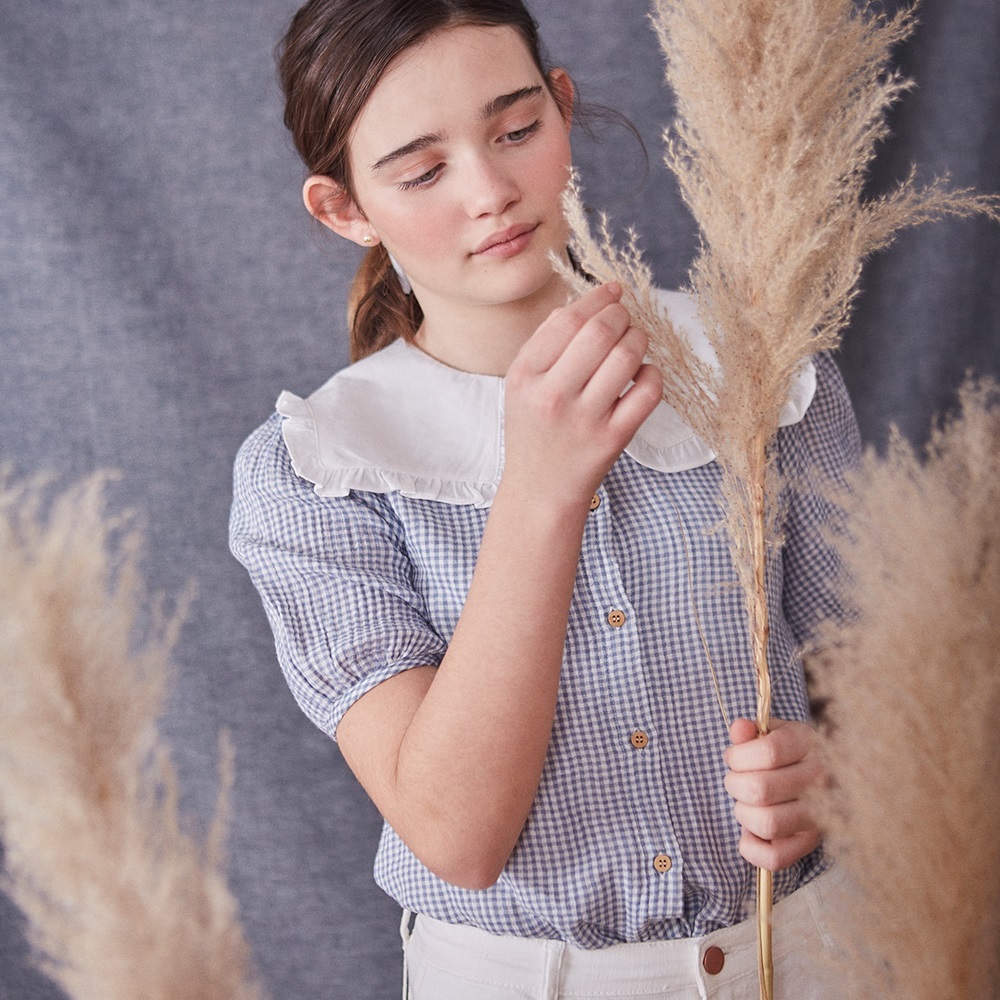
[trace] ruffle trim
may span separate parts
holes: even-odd
[[[499,483],[499,473],[493,481],[451,480],[422,476],[399,470],[365,466],[329,468],[320,459],[317,424],[309,401],[286,391],[279,396],[275,410],[285,418],[282,427],[282,433],[295,473],[313,483],[315,492],[322,496],[346,496],[351,490],[376,493],[398,492],[409,498],[439,501],[450,504],[485,508],[491,505]]]
[[[640,428],[625,450],[634,459],[647,467],[664,472],[677,472],[686,471],[714,461],[717,456],[715,451],[692,430],[672,407],[661,402]],[[802,420],[815,394],[817,386],[816,371],[813,361],[807,361],[799,370],[792,382],[788,398],[779,416],[779,427],[791,426]]]

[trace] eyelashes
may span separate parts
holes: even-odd
[[[410,180],[403,181],[398,184],[398,188],[403,191],[411,190],[415,188],[427,186],[437,177],[443,165],[439,164],[418,177]]]
[[[529,125],[505,134],[502,138],[508,140],[514,144],[519,144],[532,135],[541,127],[541,120],[537,120]]]
[[[537,119],[528,125],[503,134],[496,141],[501,144],[517,146],[524,144],[537,133],[542,124],[541,119]],[[429,187],[436,181],[444,167],[444,162],[435,165],[417,177],[401,181],[397,184],[398,190],[405,191]]]

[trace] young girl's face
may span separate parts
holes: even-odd
[[[380,80],[355,125],[349,150],[356,207],[362,215],[357,232],[377,235],[406,271],[426,316],[438,305],[499,305],[543,295],[558,282],[548,258],[549,252],[565,253],[567,231],[559,198],[568,180],[570,161],[569,125],[553,95],[554,89],[570,108],[573,88],[564,71],[550,73],[551,91],[519,34],[513,28],[462,26],[441,31],[399,57]]]

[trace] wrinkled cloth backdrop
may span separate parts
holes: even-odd
[[[306,394],[346,361],[342,316],[356,255],[311,225],[298,196],[303,174],[283,129],[270,51],[296,1],[0,0],[0,393],[6,428],[0,458],[19,475],[54,469],[64,482],[103,467],[123,471],[110,502],[138,511],[147,527],[146,579],[152,590],[175,594],[193,579],[199,591],[176,651],[177,676],[164,727],[183,780],[185,808],[204,823],[214,804],[218,730],[229,726],[238,752],[231,844],[231,879],[264,981],[280,1000],[379,1000],[399,994],[397,910],[370,879],[380,820],[330,743],[301,716],[281,680],[264,614],[244,572],[228,555],[226,537],[232,459],[243,437],[267,416],[280,389]],[[918,440],[967,370],[1000,373],[1000,229],[977,221],[944,223],[914,231],[867,268],[860,307],[840,357],[868,441],[883,441],[890,419]],[[569,67],[585,99],[614,106],[635,121],[650,148],[651,171],[644,183],[641,154],[627,134],[611,128],[598,143],[578,134],[575,146],[589,201],[639,228],[660,284],[681,284],[694,246],[693,228],[659,159],[659,132],[669,113],[659,56],[642,0],[538,0],[534,5],[553,61]],[[916,161],[928,176],[950,170],[955,183],[1000,191],[1000,6],[992,0],[927,0],[918,34],[898,55],[920,84],[893,116],[894,135],[876,161],[874,188],[884,187]],[[0,899],[0,999],[47,1000],[61,995],[27,963],[21,919]]]

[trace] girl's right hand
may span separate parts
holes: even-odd
[[[643,362],[649,337],[631,323],[631,316],[620,302],[621,288],[615,282],[595,288],[576,301],[553,312],[518,353],[506,376],[504,483],[509,488],[519,485],[522,497],[532,496],[547,504],[577,504],[589,500],[611,466],[662,397],[662,379],[656,368]]]

